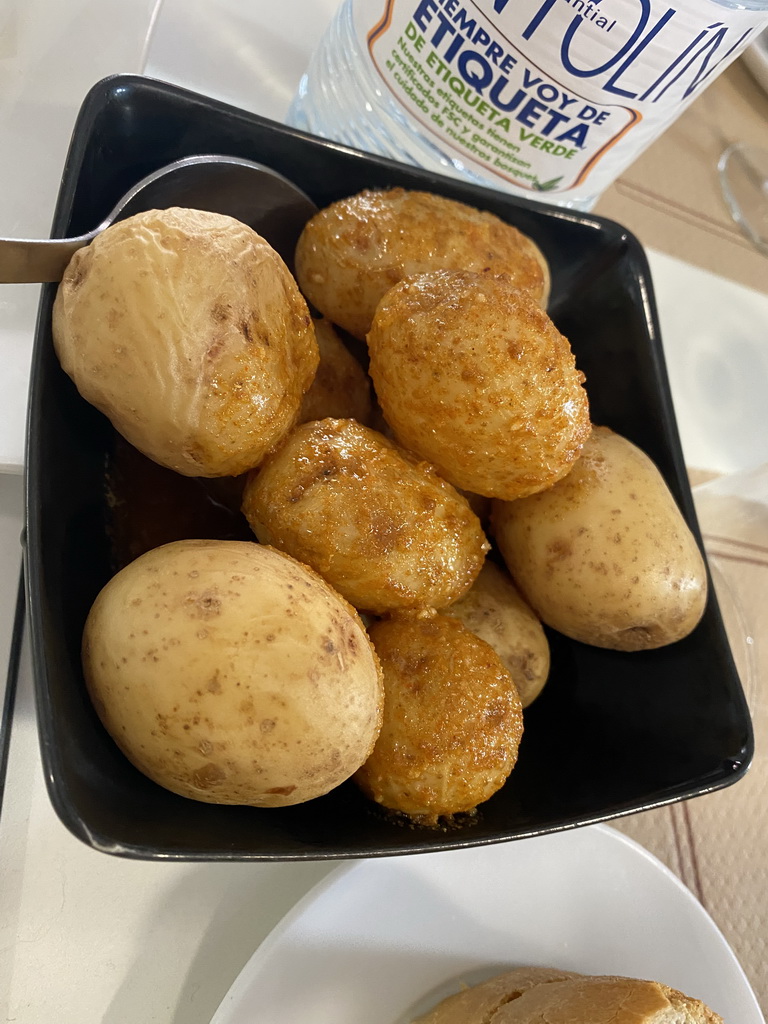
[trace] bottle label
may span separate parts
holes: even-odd
[[[767,22],[767,14],[727,8],[709,0],[475,0],[362,0],[355,12],[355,31],[387,89],[422,130],[467,167],[489,171],[519,188],[553,194],[588,188],[596,195],[737,56]]]

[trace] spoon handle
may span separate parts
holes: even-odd
[[[92,234],[75,238],[65,239],[32,240],[0,239],[0,283],[43,283],[60,281],[66,267],[74,252],[88,243],[92,239]]]

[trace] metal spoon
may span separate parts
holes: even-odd
[[[229,215],[251,226],[269,242],[291,267],[296,241],[306,221],[317,211],[317,207],[298,187],[278,173],[258,163],[236,157],[217,155],[200,155],[184,158],[162,167],[141,180],[127,192],[101,224],[87,234],[67,239],[30,240],[0,239],[0,283],[38,283],[59,281],[73,253],[90,242],[118,218],[149,210],[176,206],[200,209]]]

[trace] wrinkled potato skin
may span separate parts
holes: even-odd
[[[401,812],[427,823],[435,823],[439,817],[470,812],[500,789],[515,765],[523,729],[522,707],[515,683],[492,648],[457,621],[442,614],[425,612],[419,615],[397,615],[369,626],[369,634],[382,664],[385,692],[383,725],[371,756],[354,777],[367,796],[390,810]]]
[[[368,333],[377,305],[387,290],[403,278],[436,269],[483,270],[508,274],[517,286],[528,290],[541,307],[547,304],[550,282],[547,260],[532,240],[494,215],[435,194],[398,188],[381,191],[366,190],[354,196],[335,202],[318,213],[306,225],[296,249],[296,277],[304,294],[326,317],[362,340]]]
[[[521,698],[523,708],[528,707],[540,693],[547,681],[550,665],[549,645],[540,620],[522,597],[507,573],[492,562],[487,561],[469,591],[444,613],[460,620],[468,629],[489,644],[496,652],[514,680]]]
[[[298,419],[299,423],[328,418],[350,418],[367,425],[372,417],[372,403],[370,381],[362,366],[339,337],[330,322],[324,319],[314,320],[315,332],[319,350],[320,360],[316,375],[303,400]]]
[[[142,213],[112,225],[74,255],[59,286],[53,310],[53,335],[57,356],[83,397],[107,416],[118,432],[151,459],[181,474],[202,477],[237,475],[253,467],[293,424],[318,366],[318,350],[308,308],[284,262],[254,230],[229,217],[196,210],[174,208]]]
[[[474,273],[438,271],[405,280],[389,291],[378,307],[368,339],[371,375],[381,408],[399,443],[434,464],[442,476],[457,487],[481,495],[512,500],[546,488],[570,471],[591,428],[583,374],[578,370],[569,344],[539,307],[505,277]]]
[[[314,573],[283,554],[252,542],[177,541],[146,553],[117,574],[99,594],[88,616],[83,637],[83,669],[89,692],[105,728],[136,767],[160,785],[180,795],[203,802],[271,807],[295,804],[322,795],[348,778],[366,760],[380,728],[383,691],[378,661],[356,612]]]
[[[471,585],[483,563],[489,546],[480,524],[464,498],[435,474],[433,468],[403,451],[376,432],[351,420],[328,419],[300,425],[246,482],[242,510],[259,540],[285,551],[313,568],[358,609],[379,614],[395,609],[427,606],[440,607],[460,597]]]
[[[491,525],[499,548],[518,587],[545,624],[572,638],[591,645],[625,651],[651,649],[675,642],[690,633],[702,617],[707,597],[707,578],[702,555],[658,469],[640,449],[608,428],[596,427],[572,473],[548,491],[514,503],[494,502]]]

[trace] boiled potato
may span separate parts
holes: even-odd
[[[539,695],[547,680],[550,664],[549,644],[539,619],[521,596],[508,574],[492,562],[487,561],[469,591],[446,610],[446,614],[458,619],[472,632],[487,642],[497,653],[515,681],[524,709]]]
[[[104,726],[131,762],[154,781],[177,794],[203,802],[271,807],[300,803],[328,792],[353,774],[369,755],[381,724],[382,684],[378,661],[356,612],[311,570],[281,553],[248,541],[189,540],[170,543],[146,553],[119,572],[100,592],[87,618],[83,640],[83,669],[88,690]]]
[[[517,286],[528,289],[539,304],[545,306],[549,292],[549,271],[547,261],[532,240],[494,215],[432,193],[397,188],[378,191],[367,190],[334,203],[318,213],[306,224],[296,248],[296,277],[307,299],[324,315],[360,339],[366,337],[379,301],[388,289],[403,278],[436,269],[490,270],[507,274]]]
[[[485,496],[510,500],[543,490],[566,474],[574,463],[590,430],[588,398],[568,342],[526,292],[520,291],[508,277],[484,273],[437,271],[406,279],[391,289],[379,304],[369,336],[370,372],[381,408],[399,443],[434,464],[441,475],[455,486]]]
[[[548,491],[514,502],[495,502],[491,516],[497,544],[514,579],[530,605],[547,625],[574,639],[600,647],[631,651],[660,647],[683,638],[695,628],[703,613],[707,597],[707,579],[703,557],[658,469],[644,453],[626,439],[604,427],[596,427],[571,473]]]
[[[332,417],[354,419],[361,423],[369,423],[372,417],[372,403],[370,381],[362,366],[346,346],[328,320],[318,319],[314,323],[320,358],[316,376],[304,397],[297,422],[304,422]]]
[[[180,474],[201,477],[235,476],[257,465],[265,454],[293,424],[319,363],[317,345],[307,305],[280,256],[254,230],[230,217],[196,210],[176,208],[142,213],[112,225],[74,255],[59,286],[53,310],[53,337],[58,358],[84,398],[109,417],[117,431],[147,456]]]
[[[486,496],[476,494],[470,491],[458,490],[464,496],[475,513],[483,524],[487,523],[489,519],[492,504],[492,500]]]
[[[433,468],[400,449],[378,433],[351,420],[326,419],[298,426],[249,478],[243,495],[243,512],[260,541],[284,550],[312,567],[357,608],[376,614],[399,608],[447,605],[467,590],[479,572],[489,546],[479,522],[464,498],[435,474]]]
[[[518,692],[509,673],[491,647],[456,620],[431,610],[412,615],[398,614],[369,626],[369,634],[382,664],[385,692],[383,725],[372,754],[354,778],[369,797],[389,810],[401,812],[426,824],[435,824],[441,818],[472,811],[501,788],[516,763],[523,727],[522,709]]]

